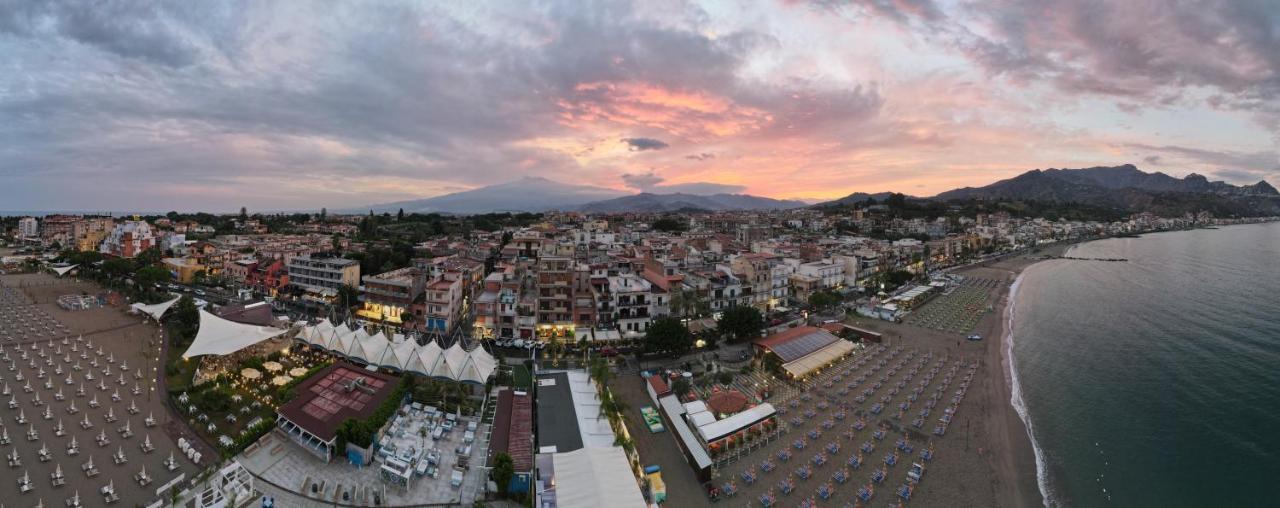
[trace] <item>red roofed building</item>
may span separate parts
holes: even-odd
[[[336,363],[308,378],[296,387],[297,397],[277,409],[277,426],[304,448],[328,462],[334,453],[337,428],[347,419],[363,420],[369,418],[396,388],[398,381],[396,377],[359,368],[349,364]]]

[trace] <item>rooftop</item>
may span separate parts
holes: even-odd
[[[331,366],[302,382],[296,389],[297,397],[279,408],[279,414],[321,439],[330,440],[335,437],[337,427],[348,418],[367,419],[397,386],[395,377],[358,368],[352,365],[339,363]],[[354,386],[362,378],[362,387]]]
[[[559,452],[566,452],[582,448],[583,444],[578,425],[578,417],[576,413],[568,373],[561,372],[537,375],[536,397],[537,411],[537,442],[539,449],[552,446]]]
[[[821,349],[832,343],[841,339],[826,330],[810,326],[802,326],[783,331],[754,341],[755,345],[770,350],[785,362],[796,360]]]

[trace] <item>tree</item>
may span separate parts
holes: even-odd
[[[397,215],[397,220],[398,222],[402,222],[404,220],[405,216],[404,210],[403,208],[399,208]]]
[[[696,290],[689,288],[682,288],[672,292],[670,302],[670,307],[673,315],[680,317],[697,317],[702,315],[709,311],[709,302],[698,297]]]
[[[650,226],[657,231],[668,232],[684,231],[688,226],[682,221],[669,217],[665,217],[655,221]]]
[[[168,270],[155,266],[146,266],[139,269],[135,274],[135,281],[146,291],[152,291],[157,284],[170,282],[171,274]]]
[[[132,264],[128,259],[122,258],[111,258],[104,261],[102,265],[103,272],[109,276],[114,277],[123,277],[129,274],[132,269]]]
[[[339,287],[338,291],[336,304],[347,310],[358,303],[359,299],[359,290],[354,286],[344,284]]]
[[[321,222],[325,222],[327,218],[327,208],[323,207],[322,208],[320,212],[319,217],[319,218]]]
[[[680,377],[673,382],[672,387],[672,391],[678,396],[682,396],[690,391],[691,387],[691,382],[683,377]]]
[[[248,220],[247,208],[242,206],[240,209],[239,215],[239,219],[242,223]]]
[[[653,321],[647,330],[644,344],[644,348],[647,353],[665,352],[678,356],[687,352],[693,347],[693,338],[687,327],[676,318],[664,317]]]
[[[607,361],[601,357],[596,357],[591,360],[588,370],[590,378],[593,379],[602,390],[606,387],[612,377],[612,372],[609,367]]]
[[[514,465],[512,457],[507,452],[499,452],[495,458],[495,463],[491,472],[492,478],[498,486],[499,492],[502,497],[508,496],[508,488],[514,473]]]
[[[838,298],[830,292],[826,291],[815,291],[808,299],[809,305],[814,309],[824,309],[832,306],[838,303]]]
[[[159,263],[162,257],[162,253],[158,247],[153,247],[140,252],[134,259],[135,266],[140,267],[153,265]]]
[[[764,327],[764,320],[762,315],[756,308],[749,306],[736,306],[725,310],[717,321],[717,329],[721,336],[731,341],[749,340],[758,337]]]

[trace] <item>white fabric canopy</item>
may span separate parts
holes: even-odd
[[[135,303],[131,305],[132,311],[147,314],[157,321],[161,319],[165,312],[180,300],[179,296],[158,304],[148,305],[140,303]]]
[[[442,349],[434,340],[423,346],[398,334],[389,337],[381,332],[369,335],[362,329],[351,330],[345,324],[335,327],[325,319],[315,325],[304,326],[296,339],[311,346],[321,348],[349,359],[370,365],[444,379],[479,384],[485,383],[496,370],[498,361],[480,346],[468,351],[457,342],[447,350]]]
[[[287,330],[243,324],[221,318],[206,311],[200,310],[199,328],[195,339],[183,356],[185,358],[204,355],[227,355],[279,335],[286,333]]]
[[[554,473],[556,477],[556,506],[560,508],[595,507],[608,506],[613,508],[646,507],[644,499],[625,454],[621,447],[583,448],[570,452],[553,454]]]
[[[62,267],[50,267],[50,269],[56,273],[59,277],[63,276],[70,271],[76,268],[79,264],[73,264],[73,265]]]

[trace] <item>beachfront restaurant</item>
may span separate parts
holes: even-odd
[[[829,366],[848,356],[856,347],[853,342],[841,338],[824,329],[810,326],[799,326],[754,341],[753,346],[758,357],[775,356],[780,363],[781,369],[789,378],[802,380],[811,374]]]

